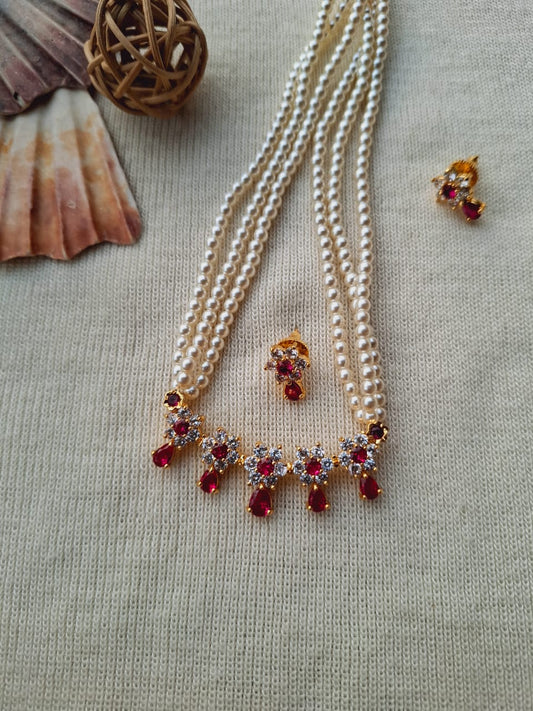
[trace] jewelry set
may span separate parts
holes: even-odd
[[[232,470],[243,473],[251,490],[247,511],[258,517],[268,516],[273,510],[272,493],[280,479],[293,479],[308,488],[307,509],[318,513],[330,508],[323,487],[337,471],[355,479],[360,499],[373,501],[383,492],[378,481],[378,462],[388,433],[383,380],[377,341],[371,323],[370,283],[374,253],[369,190],[369,168],[374,125],[378,111],[388,32],[388,0],[322,1],[312,38],[289,75],[280,108],[258,156],[226,196],[207,244],[192,298],[179,331],[174,358],[172,387],[163,399],[166,410],[165,443],[152,453],[154,465],[167,468],[184,448],[195,444],[199,453],[199,488],[208,495],[217,492],[222,480]],[[229,336],[231,325],[255,274],[285,192],[312,143],[312,198],[315,230],[311,238],[317,242],[337,375],[354,420],[353,430],[342,435],[336,448],[301,442],[292,457],[271,443],[257,442],[252,451],[246,451],[239,436],[222,428],[208,429],[192,404],[207,386]],[[305,399],[305,373],[311,364],[310,351],[297,330],[271,347],[265,369],[273,374],[289,407],[305,407],[294,404]],[[485,205],[471,195],[477,179],[476,158],[456,162],[435,180],[439,201],[461,210],[468,221],[478,219]],[[352,134],[355,142],[356,228],[352,235],[346,232],[341,201],[347,144]],[[232,230],[233,215],[241,224]]]

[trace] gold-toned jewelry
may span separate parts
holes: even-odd
[[[305,391],[302,382],[303,371],[310,367],[309,348],[303,341],[299,332],[296,328],[288,338],[281,340],[270,348],[270,359],[263,368],[276,372],[276,379],[283,387],[284,400],[297,401],[305,398]]]
[[[196,444],[204,471],[197,483],[206,496],[217,492],[223,476],[235,469],[252,489],[247,509],[254,517],[267,518],[273,510],[272,492],[281,480],[303,484],[308,490],[307,509],[317,514],[330,508],[323,487],[338,474],[355,480],[360,496],[366,503],[377,499],[383,491],[377,480],[382,443],[387,437],[384,385],[377,339],[372,326],[370,292],[373,257],[373,232],[369,198],[369,165],[375,120],[378,111],[388,28],[388,0],[351,0],[339,3],[334,0],[322,0],[313,37],[290,74],[280,108],[266,141],[252,164],[226,196],[209,238],[193,295],[181,325],[173,358],[172,388],[166,395],[165,443],[152,453],[153,464],[164,469],[188,444]],[[323,282],[332,341],[332,353],[339,382],[354,419],[349,435],[338,442],[303,446],[294,443],[296,452],[260,442],[248,450],[244,439],[204,424],[204,418],[194,413],[192,404],[207,386],[230,334],[231,326],[255,274],[285,192],[312,143],[312,211],[315,236],[320,247],[320,273]],[[309,350],[297,330],[273,347],[269,369],[275,370],[284,385],[298,385],[294,400],[304,396],[299,376],[309,364]],[[345,166],[347,142],[354,131],[357,187],[353,236],[344,227],[341,201],[344,174],[353,172]],[[233,217],[242,225],[234,231],[231,224]],[[321,73],[317,70],[329,58]]]
[[[437,202],[446,204],[455,211],[459,206],[468,223],[477,220],[485,208],[485,203],[473,197],[473,188],[478,179],[478,171],[477,166],[478,156],[473,156],[466,160],[458,160],[452,163],[443,174],[432,179],[437,188]]]

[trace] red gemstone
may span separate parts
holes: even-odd
[[[362,447],[357,446],[352,452],[351,455],[352,462],[356,463],[361,464],[365,462],[367,458],[367,454],[366,450]]]
[[[441,193],[444,198],[448,200],[456,198],[457,194],[456,188],[451,184],[445,184],[442,188]]]
[[[293,363],[289,359],[284,359],[277,363],[276,369],[278,374],[282,376],[289,376],[293,373],[294,367]]]
[[[360,478],[360,494],[365,498],[369,500],[375,499],[379,494],[379,486],[375,479],[369,476]]]
[[[466,201],[462,206],[462,210],[467,219],[471,220],[475,220],[479,218],[481,213],[481,205],[478,203],[470,202]]]
[[[166,400],[166,404],[170,407],[176,407],[181,401],[181,396],[176,393],[169,393],[167,396]]]
[[[311,476],[316,476],[320,473],[322,468],[321,464],[318,460],[314,459],[310,459],[306,464],[306,469],[307,473]]]
[[[248,508],[253,515],[259,517],[264,517],[270,514],[272,510],[272,507],[270,494],[267,488],[260,487],[253,492],[250,498]]]
[[[221,460],[225,459],[228,453],[228,448],[226,444],[218,444],[210,451],[216,460]]]
[[[190,426],[188,422],[184,420],[179,420],[173,424],[172,428],[178,436],[184,436],[188,433]]]
[[[200,488],[206,493],[211,494],[218,490],[218,473],[214,470],[206,470],[203,474],[198,483]]]
[[[308,501],[308,508],[313,511],[318,513],[322,512],[328,508],[328,503],[325,495],[321,488],[317,486],[313,486],[309,494]]]
[[[373,440],[378,441],[382,439],[384,435],[384,430],[383,426],[377,423],[371,424],[368,430],[368,434]]]
[[[285,386],[285,394],[287,398],[292,401],[296,401],[299,400],[302,394],[302,390],[300,386],[295,382],[291,382]]]
[[[174,451],[174,446],[170,444],[163,445],[152,453],[153,463],[158,467],[165,467],[169,465]]]
[[[265,477],[269,476],[273,473],[274,469],[274,463],[268,458],[264,458],[257,463],[256,468],[257,472],[262,476]]]

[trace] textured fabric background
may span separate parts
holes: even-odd
[[[244,513],[247,490],[237,476],[228,476],[219,496],[208,500],[194,485],[200,466],[192,453],[162,475],[152,467],[149,451],[162,440],[162,396],[168,384],[174,336],[191,294],[204,243],[224,194],[256,153],[276,111],[290,67],[312,32],[318,2],[196,0],[193,6],[209,40],[210,60],[202,86],[179,118],[166,122],[126,116],[101,99],[99,103],[143,216],[144,232],[136,247],[99,246],[67,264],[38,259],[0,265],[1,329],[0,709],[292,709],[533,710],[532,260],[531,176],[533,105],[531,94],[533,10],[529,0],[508,3],[400,0],[392,2],[390,49],[372,167],[376,260],[373,296],[375,327],[381,343],[392,431],[380,476],[386,493],[373,506],[360,503],[353,483],[338,476],[329,491],[332,510],[323,516],[308,515],[299,486],[282,486],[275,498],[276,514],[264,522]],[[352,426],[335,380],[312,225],[310,171],[306,164],[289,191],[261,267],[214,378],[199,405],[211,426],[225,425],[251,446],[258,438],[293,449],[320,439],[330,449]],[[314,356],[307,401],[293,408],[275,398],[269,377],[262,370],[270,345],[298,324]],[[435,203],[430,179],[456,158],[480,154],[479,196],[489,205],[481,221],[471,226]]]

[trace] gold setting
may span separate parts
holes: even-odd
[[[478,180],[478,170],[477,166],[478,156],[473,156],[465,160],[457,160],[450,164],[443,174],[432,179],[433,184],[437,187],[436,201],[448,205],[454,212],[459,206],[467,222],[472,222],[480,217],[485,208],[486,204],[473,196],[473,188]],[[474,207],[475,217],[469,216],[468,207]],[[465,212],[465,205],[468,210]]]

